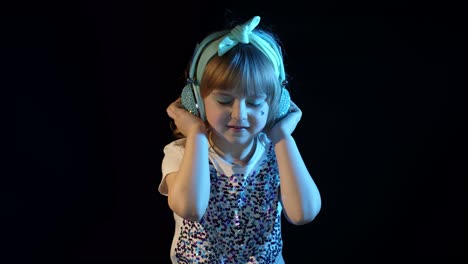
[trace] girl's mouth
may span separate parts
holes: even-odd
[[[247,129],[247,127],[241,126],[228,126],[228,128],[238,131],[242,130]]]

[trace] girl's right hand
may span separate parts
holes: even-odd
[[[173,102],[167,107],[166,111],[169,117],[173,119],[174,123],[179,131],[186,137],[191,133],[196,133],[201,131],[206,132],[206,126],[204,122],[198,117],[186,110],[183,106],[179,97],[177,100]]]

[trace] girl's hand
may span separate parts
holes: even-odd
[[[169,117],[173,119],[174,123],[179,131],[185,136],[187,137],[190,133],[194,133],[202,131],[205,132],[206,128],[205,123],[198,117],[194,115],[185,109],[182,104],[180,97],[178,99],[169,105],[166,110]]]
[[[269,139],[275,144],[282,139],[292,134],[300,120],[302,116],[302,112],[298,106],[293,102],[291,100],[289,111],[287,115],[280,120],[272,127],[268,133]]]

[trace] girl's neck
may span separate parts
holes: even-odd
[[[225,161],[233,165],[237,165],[244,166],[248,163],[254,154],[256,149],[257,141],[256,137],[249,143],[245,147],[240,144],[236,144],[230,143],[230,146],[225,145],[223,148],[221,148],[213,142],[212,130],[208,135],[208,139],[211,149],[217,154]]]

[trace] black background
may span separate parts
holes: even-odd
[[[261,24],[270,26],[283,41],[291,95],[303,111],[303,119],[294,134],[306,162],[322,193],[323,207],[315,221],[305,226],[293,226],[284,222],[284,256],[287,263],[390,263],[413,262],[466,263],[468,259],[466,187],[466,99],[462,91],[466,89],[465,28],[463,24],[466,14],[461,4],[400,1],[329,1],[319,4],[306,1],[236,1],[231,3],[219,1],[164,2],[160,1],[105,1],[23,2],[2,7],[2,90],[15,93],[15,145],[14,162],[5,161],[13,169],[2,176],[1,201],[3,253],[4,263],[169,263],[169,251],[174,225],[166,200],[156,189],[161,178],[160,167],[163,146],[172,140],[165,109],[180,93],[183,82],[183,72],[196,42],[213,30],[222,28],[229,17],[245,20],[256,14],[262,17]]]

